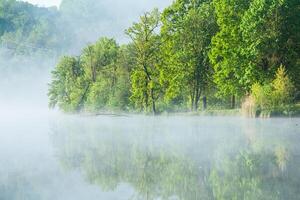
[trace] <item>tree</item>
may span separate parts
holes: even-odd
[[[19,54],[42,53],[54,56],[64,50],[68,49],[69,45],[70,37],[66,37],[67,34],[69,36],[68,32],[62,30],[65,24],[61,21],[60,14],[56,7],[46,8],[35,6],[26,2],[11,0],[2,0],[0,3],[0,44],[10,49],[15,53]]]
[[[157,8],[151,12],[146,13],[140,17],[140,22],[132,24],[134,25],[127,30],[126,29],[126,34],[130,37],[136,50],[136,61],[137,65],[132,71],[131,77],[132,83],[132,93],[131,100],[138,106],[143,110],[148,110],[151,103],[151,109],[154,114],[156,113],[156,101],[160,95],[158,94],[159,88],[158,77],[159,73],[158,69],[159,57],[160,43],[161,45],[159,34],[157,33],[160,25],[160,14]]]
[[[164,63],[162,68],[161,79],[165,86],[166,93],[165,98],[168,101],[175,99],[182,95],[184,95],[183,99],[188,99],[184,96],[188,95],[191,106],[191,110],[198,110],[199,102],[201,95],[205,96],[208,91],[209,86],[211,82],[212,70],[208,57],[208,52],[210,48],[211,39],[217,29],[213,9],[210,1],[184,1],[177,0],[168,8],[163,12],[163,19],[162,36],[164,39],[163,51],[164,55]],[[206,103],[204,100],[204,106]],[[206,97],[203,98],[205,101]]]
[[[130,102],[131,91],[130,90],[131,87],[130,76],[131,71],[134,67],[136,65],[134,57],[135,57],[135,50],[133,46],[134,45],[129,44],[127,45],[122,45],[119,50],[117,62],[116,79],[116,81],[114,95],[112,95],[110,102],[111,107],[116,108],[123,110],[127,110],[131,107]]]
[[[115,106],[124,108],[127,103],[126,100],[119,104],[115,103],[123,100],[115,98],[128,98],[125,91],[129,91],[128,82],[126,78],[128,78],[128,73],[124,61],[118,63],[119,57],[119,47],[114,39],[101,38],[94,45],[90,45],[83,50],[83,54],[78,58],[70,57],[63,57],[60,62],[53,72],[53,79],[50,85],[49,95],[50,99],[50,107],[54,107],[58,104],[59,107],[66,111],[80,111],[84,110],[95,111]]]
[[[253,1],[236,0],[232,1],[214,0],[215,10],[220,30],[213,39],[213,47],[210,54],[210,58],[215,70],[215,74],[214,78],[219,90],[221,96],[235,95],[233,96],[242,96],[249,92],[253,84],[257,82],[264,83],[272,80],[276,71],[280,65],[285,65],[293,80],[297,84],[300,80],[294,76],[300,72],[298,61],[299,53],[299,48],[295,45],[299,39],[299,21],[295,19],[299,17],[299,12],[295,10],[299,7],[299,1],[279,0],[271,1],[251,0]]]
[[[104,38],[100,38],[94,45],[90,45],[83,50],[82,61],[86,76],[86,80],[90,85],[90,90],[87,97],[87,105],[90,109],[95,110],[99,110],[105,108],[109,104],[110,96],[114,94],[116,85],[117,73],[116,75],[117,67],[117,58],[119,49],[118,45],[114,39]]]
[[[250,3],[248,10],[245,12],[240,25],[243,38],[240,46],[245,58],[245,63],[244,76],[240,78],[242,83],[248,88],[256,81],[263,82],[271,80],[279,67],[277,66],[284,65],[286,67],[294,81],[298,83],[298,78],[294,77],[295,74],[300,73],[297,61],[300,53],[299,49],[295,44],[299,43],[300,39],[299,32],[299,13],[294,9],[300,6],[299,1],[287,0],[266,1],[254,0]]]
[[[240,80],[244,74],[243,68],[244,66],[244,56],[240,50],[240,44],[243,40],[242,39],[242,35],[240,29],[240,24],[243,16],[248,7],[249,1],[245,0],[235,0],[231,1],[223,0],[213,0],[217,22],[219,30],[212,40],[212,47],[210,53],[210,60],[213,66],[214,70],[214,81],[218,89],[218,95],[224,97],[232,95],[232,107],[235,107],[235,96],[239,96],[244,95],[247,90],[244,86]]]
[[[291,109],[291,104],[292,106],[294,96],[295,88],[293,83],[289,77],[284,67],[280,66],[276,72],[275,79],[271,82],[267,84],[262,85],[258,83],[254,84],[251,89],[251,97],[254,101],[253,113],[260,114],[261,116],[266,115],[268,116],[274,114],[290,113]]]
[[[83,50],[82,61],[83,61],[83,65],[88,76],[87,78],[94,82],[98,79],[98,77],[110,68],[115,68],[118,52],[118,45],[114,39],[110,39],[103,37],[105,38],[100,38],[95,44],[91,45],[90,45]],[[114,78],[113,76],[112,79]]]
[[[84,100],[83,98],[84,94],[83,88],[85,84],[81,78],[84,73],[79,61],[77,58],[64,56],[59,63],[55,69],[52,73],[52,81],[49,87],[49,91],[48,95],[50,99],[49,105],[52,109],[58,104],[59,108],[67,112],[79,111],[81,107]]]

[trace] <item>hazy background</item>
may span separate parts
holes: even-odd
[[[161,10],[171,4],[173,0],[62,0],[27,0],[27,2],[41,6],[57,6],[63,13],[68,15],[67,20],[74,23],[73,30],[75,26],[79,30],[77,34],[79,34],[82,41],[87,42],[93,42],[100,36],[114,37],[118,41],[122,43],[128,42],[128,37],[125,36],[124,31],[127,28],[134,22],[138,20],[139,16],[145,12],[149,11],[154,8],[158,8]],[[93,9],[86,7],[90,4]],[[79,9],[81,3],[82,7]]]
[[[45,9],[38,10],[29,6],[28,10],[22,10],[12,9],[16,13],[7,13],[7,20],[13,15],[12,21],[19,18],[21,24],[21,18],[26,15],[25,21],[29,19],[31,24],[38,20],[40,24],[38,30],[36,24],[28,26],[25,22],[23,26],[17,24],[19,30],[6,33],[0,37],[0,41],[13,41],[13,48],[7,49],[0,46],[0,103],[1,115],[5,116],[8,112],[22,114],[21,111],[26,110],[26,113],[33,113],[33,108],[38,109],[47,109],[48,100],[47,95],[48,84],[50,81],[51,73],[61,55],[78,55],[86,45],[94,42],[103,36],[114,38],[121,44],[129,42],[129,38],[124,34],[124,30],[131,26],[133,22],[137,21],[140,15],[147,11],[157,7],[161,10],[170,4],[172,0],[62,0],[28,0],[27,2],[40,6],[57,6],[57,8]],[[31,46],[38,48],[43,54],[34,52]],[[55,52],[53,55],[48,52],[48,49]],[[9,9],[4,9],[2,13],[6,13]],[[23,55],[23,51],[30,52]]]
[[[41,6],[59,6],[61,2],[61,0],[24,0],[27,2]]]

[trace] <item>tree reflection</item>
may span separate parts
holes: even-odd
[[[260,134],[266,129],[259,124],[252,124],[250,131],[242,125],[234,132],[223,137],[212,135],[199,135],[194,129],[188,130],[184,133],[171,133],[176,130],[165,123],[159,123],[155,126],[141,124],[130,126],[122,124],[116,126],[95,121],[80,123],[73,119],[54,125],[52,131],[53,143],[60,161],[67,170],[80,170],[88,182],[98,185],[104,190],[114,191],[122,184],[129,184],[136,192],[134,199],[182,199],[193,200],[198,199],[235,200],[246,199],[252,200],[281,199],[297,199],[300,194],[297,188],[300,184],[299,161],[293,149],[294,141],[289,140],[286,136],[284,141],[279,134],[271,138],[267,135]]]

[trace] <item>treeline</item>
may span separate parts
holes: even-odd
[[[80,49],[91,41],[96,41],[99,36],[99,34],[104,32],[101,26],[107,22],[109,17],[105,11],[106,10],[101,10],[101,2],[90,0],[81,1],[73,0],[63,0],[59,8],[54,6],[52,7],[40,7],[23,1],[13,0],[0,0],[0,49],[10,50],[11,54],[16,55],[35,55],[35,54],[43,56],[59,56],[66,52],[71,54],[78,53],[78,49]]]
[[[61,23],[61,17],[59,12],[56,7],[44,8],[35,6],[25,2],[13,0],[0,0],[0,43],[2,48],[11,49],[14,54],[25,55],[35,52],[45,52],[49,54],[49,52],[53,54],[65,50],[68,39],[65,34],[64,27]]]
[[[161,13],[156,9],[141,16],[139,21],[126,30],[126,34],[132,39],[130,44],[119,46],[114,39],[102,38],[95,44],[85,48],[79,57],[63,57],[53,72],[53,80],[49,87],[50,107],[58,106],[65,111],[70,112],[78,111],[121,110],[134,110],[157,113],[165,111],[180,111],[205,109],[209,106],[213,107],[234,108],[238,106],[246,99],[252,99],[253,103],[247,103],[257,112],[290,106],[299,98],[300,80],[300,2],[296,0],[276,0],[272,1],[263,0],[177,0]],[[278,98],[266,107],[262,101],[273,98]],[[256,92],[261,88],[260,97]],[[264,90],[276,91],[273,93]]]

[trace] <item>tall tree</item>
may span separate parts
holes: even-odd
[[[292,0],[283,0],[267,1],[253,0],[250,4],[249,8],[245,13],[242,19],[240,27],[242,32],[243,40],[240,45],[246,59],[245,62],[244,76],[240,78],[246,88],[248,88],[257,81],[262,82],[273,78],[277,69],[281,65],[285,65],[292,76],[294,81],[299,83],[298,78],[293,76],[300,73],[297,63],[300,51],[296,44],[300,42],[299,25],[299,18],[300,16],[299,11],[300,2]]]
[[[158,33],[160,25],[160,14],[157,8],[152,11],[153,12],[148,12],[141,16],[139,22],[133,24],[133,26],[126,30],[126,34],[130,37],[134,46],[136,50],[136,67],[132,71],[131,77],[132,83],[132,93],[131,100],[139,107],[143,110],[149,110],[150,105],[153,113],[156,113],[156,102],[159,96],[158,92],[159,88],[158,77],[159,73],[158,68],[159,59],[160,43],[160,37]]]
[[[185,1],[177,0],[168,8],[163,12],[163,19],[162,36],[164,40],[163,50],[165,63],[162,67],[161,79],[166,87],[166,93],[165,97],[167,101],[173,100],[183,95],[183,99],[189,99],[192,110],[198,110],[199,101],[202,94],[206,100],[205,94],[208,90],[210,82],[211,82],[212,70],[208,57],[208,52],[210,48],[211,39],[217,29],[212,4],[208,1]],[[206,103],[204,100],[204,106]]]
[[[86,72],[89,77],[88,77],[92,82],[96,82],[98,78],[103,72],[109,68],[114,68],[117,60],[118,50],[118,45],[114,39],[110,39],[103,37],[105,38],[100,38],[95,44],[91,45],[90,45],[83,50],[83,54],[81,57]]]
[[[66,57],[66,56],[61,59],[59,63],[55,69],[52,73],[52,81],[49,88],[49,93],[48,93],[50,100],[49,106],[53,108],[58,104],[59,108],[67,112],[79,111],[84,99],[82,99],[84,92],[82,88],[84,88],[84,83],[81,78],[84,73],[82,68],[78,59],[74,57]]]
[[[242,96],[246,94],[254,83],[258,82],[262,83],[272,80],[279,66],[285,65],[293,80],[299,88],[299,78],[295,77],[300,71],[298,60],[299,56],[299,48],[296,44],[300,42],[299,33],[299,6],[300,2],[292,0],[276,0],[272,1],[262,0],[254,0],[250,1],[240,0],[229,1],[223,0],[213,0],[218,23],[220,30],[212,40],[213,47],[210,53],[210,58],[215,70],[215,74],[214,78],[219,90],[221,96],[235,95]]]
[[[87,105],[90,109],[95,110],[103,109],[107,106],[109,102],[110,96],[114,94],[115,90],[117,75],[116,73],[117,69],[117,58],[119,49],[118,45],[114,39],[104,38],[100,38],[94,45],[90,45],[83,50],[83,54],[81,57],[86,76],[86,80],[89,84],[88,89],[89,91],[87,97]]]
[[[240,28],[240,24],[243,16],[249,5],[249,0],[213,0],[213,4],[214,6],[217,19],[217,23],[219,27],[218,33],[213,37],[212,42],[212,48],[210,52],[210,60],[214,67],[214,81],[218,88],[218,92],[220,96],[232,96],[232,107],[236,106],[235,105],[235,96],[238,95],[239,96],[244,94],[246,89],[242,83],[241,78],[244,74],[243,68],[244,66],[244,56],[241,52],[240,42],[242,41],[242,34]]]

